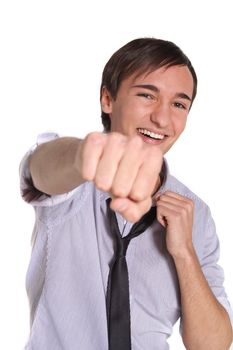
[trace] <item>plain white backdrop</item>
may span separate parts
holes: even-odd
[[[34,213],[32,208],[20,199],[19,189],[18,166],[21,158],[28,148],[35,143],[37,134],[41,132],[53,130],[63,135],[82,136],[91,131],[101,131],[99,99],[99,89],[102,69],[112,53],[128,41],[138,37],[152,36],[173,41],[180,46],[191,59],[199,78],[198,95],[190,113],[186,131],[167,156],[171,172],[187,185],[210,205],[221,243],[221,254],[220,263],[225,269],[225,285],[231,304],[233,300],[232,253],[233,233],[232,221],[233,213],[232,200],[233,196],[232,137],[233,118],[232,99],[233,60],[232,43],[232,13],[230,0],[197,2],[185,0],[170,1],[104,0],[95,1],[47,0],[36,1],[32,0],[3,0],[0,5],[0,110],[1,132],[0,142],[1,182],[0,269],[1,282],[0,297],[0,348],[8,350],[22,349],[27,339],[29,330],[29,312],[25,286],[25,276],[30,257],[30,239],[34,221]],[[170,341],[171,349],[178,350],[183,349],[176,327]]]

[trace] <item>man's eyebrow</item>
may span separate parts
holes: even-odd
[[[154,85],[148,84],[141,84],[137,85],[133,85],[132,88],[142,88],[150,90],[154,92],[160,93],[158,92],[160,92],[159,88]]]
[[[158,87],[154,85],[148,84],[140,84],[138,85],[133,85],[132,88],[142,88],[150,90],[154,92],[159,93],[160,91]],[[181,93],[177,93],[176,92],[175,97],[185,99],[190,101],[191,103],[192,101],[192,99],[186,94],[182,92]]]
[[[189,100],[191,103],[192,101],[192,100],[187,94],[183,93],[177,93],[175,96],[179,98],[181,98]]]

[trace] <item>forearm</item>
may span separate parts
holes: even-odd
[[[176,267],[180,286],[181,296],[182,320],[182,335],[185,346],[189,350],[204,350],[208,349],[215,350],[228,350],[232,340],[232,329],[227,312],[217,300],[213,294],[205,278],[194,250],[193,247],[190,251],[179,256],[173,257]]]
[[[84,182],[78,170],[78,150],[81,140],[71,137],[64,137],[39,145],[31,157],[29,162],[29,166],[33,181],[35,187],[43,192],[51,195],[64,193],[70,191]]]

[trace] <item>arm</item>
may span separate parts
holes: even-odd
[[[183,326],[182,335],[185,346],[188,350],[200,350],[204,349],[219,350],[228,350],[232,341],[232,329],[227,312],[217,300],[211,290],[203,273],[192,243],[193,205],[192,201],[177,194],[172,192],[167,192],[160,196],[157,202],[158,208],[158,219],[162,225],[167,226],[167,233],[166,240],[168,250],[172,256],[175,264],[179,281],[181,296],[182,324]]]
[[[50,195],[59,194],[67,192],[82,184],[84,180],[78,170],[77,160],[78,156],[78,152],[81,141],[80,139],[69,137],[65,137],[50,141],[39,145],[30,158],[29,166],[34,185],[40,191]]]
[[[194,250],[193,248],[188,252],[180,256],[174,257],[174,260],[179,280],[181,295],[182,321],[183,328],[182,335],[184,344],[188,350],[197,349],[228,350],[232,341],[232,331],[229,317],[225,309],[217,300],[213,294],[204,276]]]
[[[42,144],[38,147],[32,155],[29,164],[30,171],[34,186],[42,192],[51,195],[63,193],[67,192],[82,184],[85,181],[92,181],[98,189],[110,193],[112,197],[111,206],[112,209],[121,213],[126,220],[134,222],[140,219],[142,215],[148,211],[152,203],[152,194],[159,185],[159,175],[163,161],[162,152],[157,148],[147,147],[138,135],[130,137],[115,132],[106,134],[96,132],[88,134],[84,140],[80,140],[75,138],[62,138]]]

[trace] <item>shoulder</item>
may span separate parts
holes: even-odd
[[[179,180],[174,176],[170,174],[167,174],[167,177],[165,182],[163,186],[162,187],[162,192],[169,191],[167,190],[175,192],[190,199],[200,203],[201,204],[206,205],[204,201],[195,193],[187,186],[182,182]]]
[[[168,173],[167,176],[166,180],[164,184],[161,189],[161,192],[171,191],[181,195],[192,200],[194,202],[195,208],[195,216],[200,218],[200,214],[202,220],[206,221],[206,219],[210,219],[211,217],[210,209],[206,202],[200,197],[195,193],[187,186],[179,180],[174,176]]]

